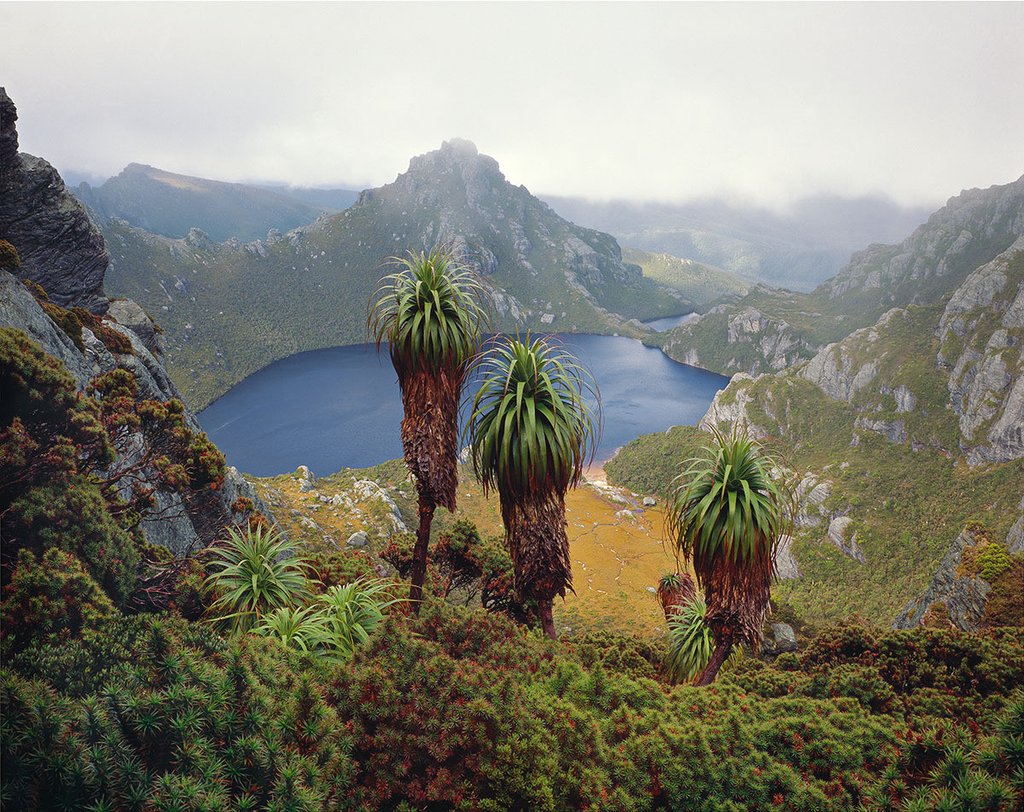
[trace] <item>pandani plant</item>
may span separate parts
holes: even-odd
[[[385,342],[398,378],[404,410],[401,433],[405,461],[415,480],[418,498],[419,522],[410,575],[411,583],[409,597],[414,612],[418,612],[426,569],[431,525],[437,505],[452,511],[456,509],[458,417],[462,390],[470,366],[479,350],[485,313],[480,304],[483,289],[472,273],[456,261],[448,247],[436,247],[429,252],[411,253],[405,258],[390,258],[398,267],[398,272],[383,277],[373,298],[367,325],[379,351]]]
[[[565,514],[565,493],[580,481],[587,461],[592,458],[599,436],[599,394],[592,378],[567,351],[557,347],[551,338],[497,337],[478,363],[482,380],[473,400],[467,427],[474,471],[486,494],[495,489],[498,493],[508,549],[513,563],[515,588],[521,602],[535,601],[545,635],[557,638],[551,609],[554,597],[573,587]],[[598,404],[596,413],[588,404],[588,395]]]
[[[692,565],[707,606],[706,622],[714,637],[714,649],[708,664],[696,681],[698,685],[710,684],[735,646],[745,643],[758,646],[770,595],[771,582],[775,572],[775,549],[780,538],[789,532],[794,512],[791,488],[771,476],[779,467],[775,460],[754,440],[735,430],[728,436],[712,428],[713,442],[689,462],[677,481],[669,511],[668,526],[677,551]]]
[[[295,553],[295,545],[275,529],[251,525],[242,530],[231,528],[224,542],[212,549],[216,557],[208,565],[213,571],[204,582],[206,590],[216,595],[211,611],[218,614],[214,621],[225,623],[233,633],[247,631],[262,621],[264,616],[282,608],[300,605],[310,596],[306,561]]]

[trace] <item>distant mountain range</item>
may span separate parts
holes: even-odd
[[[95,187],[84,181],[73,191],[101,222],[116,217],[154,234],[182,239],[191,228],[199,227],[213,240],[220,243],[234,237],[244,241],[266,238],[269,230],[288,231],[311,222],[322,213],[342,210],[356,201],[359,192],[343,189],[314,189],[284,186],[264,187],[218,181],[172,173],[150,166],[132,163],[116,176]]]
[[[668,254],[725,269],[746,278],[773,286],[806,291],[833,275],[849,260],[851,253],[873,243],[895,242],[927,219],[928,208],[902,207],[882,197],[847,198],[831,195],[822,195],[801,199],[784,214],[752,206],[734,205],[717,199],[680,204],[619,201],[594,202],[579,198],[547,196],[543,198],[558,212],[574,222],[611,233],[623,246]]]
[[[362,192],[352,207],[281,234],[280,230],[248,243],[234,237],[222,243],[195,227],[179,239],[161,235],[107,209],[99,223],[112,260],[105,282],[110,293],[132,297],[151,312],[164,329],[171,373],[193,403],[201,407],[265,364],[299,351],[366,341],[366,306],[389,257],[447,242],[484,279],[498,329],[535,329],[644,335],[646,331],[636,320],[683,313],[698,305],[674,288],[644,277],[639,266],[623,261],[618,243],[609,235],[568,223],[523,187],[508,183],[495,160],[479,153],[471,142],[452,140],[430,153],[412,159],[408,170],[389,185]],[[229,218],[204,217],[195,204],[209,190],[212,197],[265,204],[260,212],[282,212],[281,196],[267,191],[191,179],[137,166],[109,182],[113,188],[157,187],[172,200],[189,201],[175,211],[175,227],[240,221],[241,201]],[[153,222],[158,201],[152,194],[132,212],[135,222]]]

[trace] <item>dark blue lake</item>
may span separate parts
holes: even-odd
[[[699,318],[699,314],[695,312],[690,313],[649,320],[643,322],[656,331],[663,332],[673,328],[693,321]]]
[[[347,467],[364,467],[403,456],[399,433],[402,410],[396,376],[385,351],[379,358],[371,344],[305,352],[281,360],[248,377],[198,415],[202,428],[226,455],[228,463],[251,475],[268,476],[292,471],[304,463],[317,475],[326,475]],[[716,393],[727,384],[729,378],[674,362],[661,352],[628,338],[591,335],[564,335],[559,340],[592,372],[602,395],[603,433],[596,460],[603,463],[617,448],[640,435],[699,421]]]

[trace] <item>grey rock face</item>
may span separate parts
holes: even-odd
[[[1006,540],[1008,551],[1012,554],[1024,554],[1024,516],[1021,516],[1013,526],[1009,532]]]
[[[854,425],[856,429],[871,431],[885,436],[891,443],[906,443],[908,436],[904,420],[900,419],[890,421],[870,418],[866,416],[859,416],[855,421]]]
[[[788,535],[781,537],[776,547],[775,554],[775,566],[777,575],[780,580],[791,580],[800,578],[801,574],[797,560],[794,555],[792,549],[792,537]]]
[[[363,531],[357,531],[350,536],[346,543],[350,547],[357,549],[359,549],[367,546],[369,539],[367,533]]]
[[[892,393],[896,402],[896,412],[905,413],[913,412],[917,402],[915,397],[906,385],[901,385]]]
[[[1010,530],[1007,536],[1006,543],[1008,550],[1011,554],[1024,554],[1024,497],[1022,497],[1018,509],[1022,514]]]
[[[835,518],[830,522],[827,533],[827,540],[835,546],[846,555],[862,564],[867,562],[863,552],[857,543],[855,532],[848,540],[847,535],[854,520],[847,516],[840,516]]]
[[[115,299],[111,301],[106,315],[132,331],[141,341],[148,351],[155,356],[162,357],[164,353],[164,344],[162,336],[153,321],[140,305],[129,299]]]
[[[952,544],[944,557],[930,583],[921,596],[910,601],[893,622],[893,628],[912,628],[920,625],[927,610],[935,603],[945,603],[950,619],[956,628],[966,631],[976,630],[983,613],[990,586],[984,580],[975,577],[965,578],[957,575],[963,552],[977,541],[971,532],[965,528]]]
[[[104,312],[108,303],[103,293],[103,278],[109,259],[102,237],[89,219],[85,209],[66,189],[57,171],[45,160],[17,152],[16,114],[11,115],[14,106],[4,90],[0,87],[0,111],[3,115],[2,136],[3,142],[0,166],[0,238],[8,241],[17,249],[21,264],[17,272],[18,277],[36,282],[44,288],[52,301],[63,306],[79,305],[98,313]]]
[[[717,393],[707,411],[697,426],[706,430],[723,424],[736,425],[754,439],[760,439],[767,436],[767,432],[753,423],[747,412],[747,406],[753,400],[747,388],[748,383],[754,379],[746,373],[737,373],[732,378],[728,386]]]
[[[300,492],[309,492],[314,490],[316,477],[313,475],[308,467],[304,465],[301,465],[297,468],[296,473],[299,479],[299,488]]]
[[[48,352],[61,360],[75,378],[79,390],[83,390],[93,371],[68,335],[54,324],[38,304],[33,296],[17,278],[5,271],[0,271],[0,325],[22,330]]]
[[[856,393],[868,386],[877,374],[879,366],[877,360],[872,359],[860,364],[855,361],[845,345],[845,341],[870,340],[870,335],[873,328],[865,328],[854,333],[842,343],[828,345],[818,352],[801,371],[800,375],[815,384],[827,395],[834,400],[850,402]]]
[[[953,294],[940,319],[938,334],[942,345],[938,357],[939,368],[949,370],[948,386],[952,408],[959,417],[962,447],[970,465],[1024,458],[1024,300],[1024,237],[1020,237],[1005,253],[976,269]]]
[[[106,320],[105,324],[128,338],[132,345],[132,354],[114,356],[86,327],[82,332],[85,354],[80,353],[68,336],[53,323],[24,286],[9,273],[0,272],[0,325],[23,330],[48,353],[61,360],[74,377],[77,388],[82,392],[95,375],[119,368],[128,370],[135,378],[141,398],[165,401],[180,396],[164,367],[144,346],[138,336],[122,325]],[[156,509],[141,525],[146,541],[166,547],[179,556],[193,552],[199,545],[210,542],[223,526],[233,521],[231,506],[240,495],[250,498],[257,508],[269,516],[270,512],[259,498],[251,484],[234,469],[228,468],[222,489],[212,497],[186,505],[178,494],[159,491],[155,493]],[[133,465],[146,451],[143,437],[137,433],[126,441],[109,474]],[[185,421],[196,432],[201,429],[193,414],[186,410]]]

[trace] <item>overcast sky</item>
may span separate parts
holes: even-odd
[[[612,198],[679,200],[718,195],[777,205],[811,193],[886,194],[905,204],[936,205],[963,188],[1010,182],[1024,173],[1024,3],[969,4],[577,3],[227,3],[0,3],[0,80],[18,106],[22,150],[44,156],[61,169],[110,176],[132,161],[216,179],[284,181],[308,185],[381,185],[406,169],[409,159],[454,136],[468,138],[499,161],[507,178],[537,193]]]

